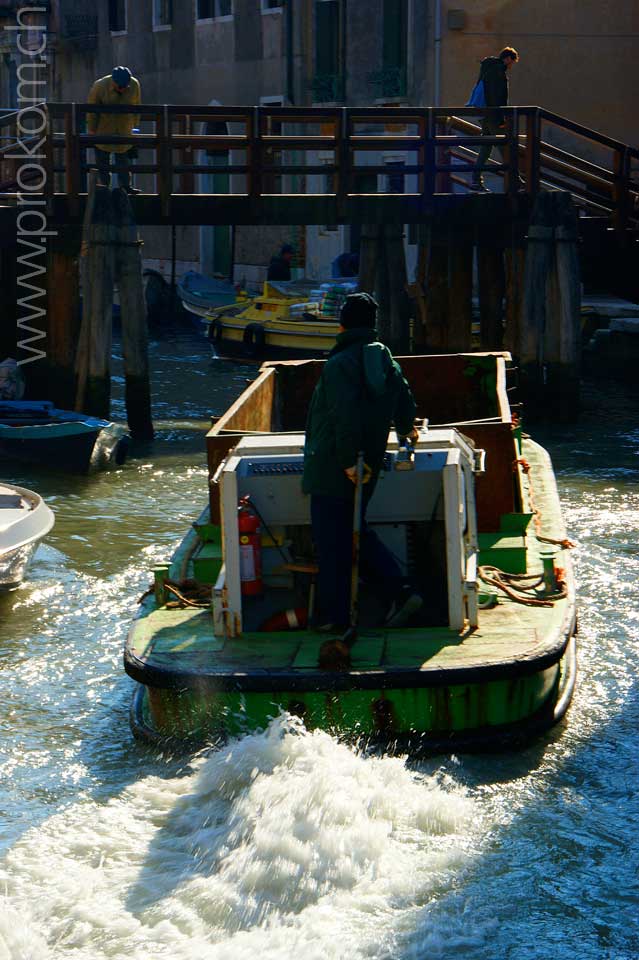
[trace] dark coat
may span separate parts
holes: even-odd
[[[353,483],[344,475],[344,470],[355,465],[359,451],[364,451],[365,461],[372,470],[371,491],[384,460],[389,431],[393,422],[400,436],[408,435],[412,429],[416,411],[413,395],[398,365],[387,348],[376,340],[375,330],[368,327],[351,329],[339,334],[313,394],[307,420],[303,484],[304,492],[348,499],[352,497]]]
[[[486,104],[491,107],[508,106],[508,75],[505,63],[499,57],[491,56],[481,60],[480,79],[483,80]],[[500,111],[495,111],[490,114],[490,119],[500,124],[504,123],[504,114]]]

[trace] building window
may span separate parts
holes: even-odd
[[[408,23],[408,0],[384,0],[383,13],[382,69],[369,74],[368,79],[371,84],[377,87],[377,99],[405,97],[407,88],[406,73]]]
[[[126,32],[127,28],[126,15],[126,0],[108,0],[109,28],[112,33],[121,33]]]
[[[172,25],[173,13],[173,0],[153,0],[153,27],[167,27]]]
[[[261,9],[263,13],[274,11],[279,13],[282,9],[283,5],[283,0],[261,0]]]
[[[224,18],[233,16],[232,0],[197,0],[197,20],[207,20]]]
[[[343,80],[341,65],[341,13],[339,0],[315,0],[315,75],[313,83],[313,96],[316,102],[329,102],[340,101],[344,99]]]

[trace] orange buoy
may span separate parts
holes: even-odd
[[[307,626],[308,620],[308,610],[301,607],[299,608],[289,609],[277,612],[263,622],[261,629],[262,631],[273,632],[277,631],[303,629]]]

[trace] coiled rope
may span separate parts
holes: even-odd
[[[556,601],[565,598],[567,594],[567,587],[558,567],[555,571],[555,577],[558,588],[556,592],[539,594],[536,589],[544,583],[544,574],[514,574],[506,572],[494,566],[487,565],[478,567],[478,576],[485,583],[496,588],[516,602],[529,606],[552,607]]]

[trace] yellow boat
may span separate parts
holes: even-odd
[[[262,294],[250,300],[238,300],[233,304],[210,308],[202,304],[184,304],[187,308],[208,322],[208,337],[216,354],[275,359],[321,357],[327,355],[333,347],[338,330],[338,321],[331,316],[321,315],[318,299],[311,300],[312,294],[318,294],[320,282],[303,280],[286,282],[265,281]],[[331,289],[343,293],[356,289],[356,284],[335,281],[330,284]]]

